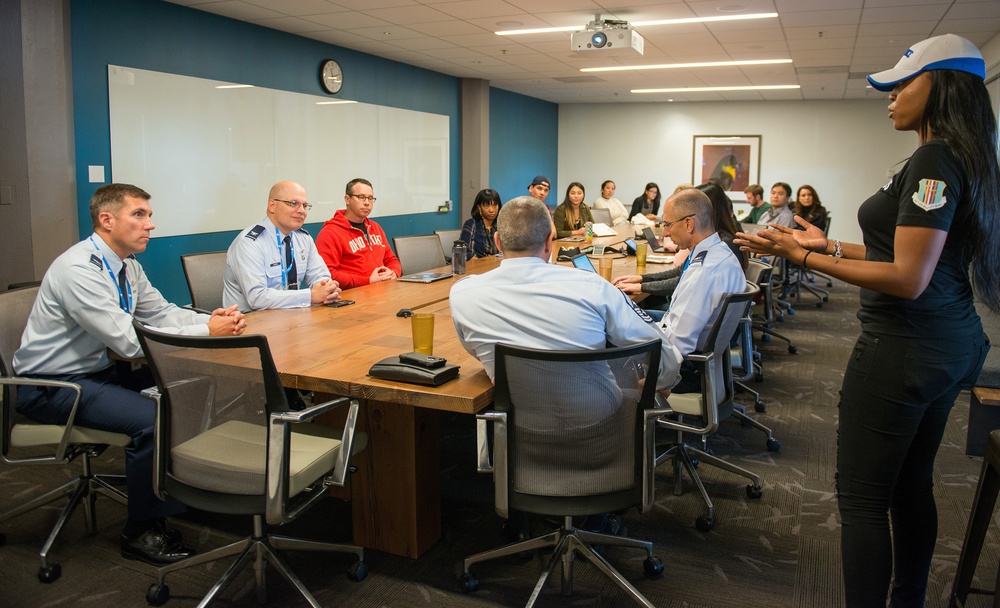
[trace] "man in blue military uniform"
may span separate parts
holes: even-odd
[[[226,306],[235,305],[243,312],[262,309],[291,308],[330,303],[339,299],[341,291],[337,282],[332,280],[328,268],[318,253],[312,237],[302,228],[311,205],[307,202],[305,190],[299,183],[283,181],[273,185],[268,196],[266,216],[261,222],[242,231],[228,249],[224,276],[223,301]]]
[[[122,556],[158,565],[171,563],[194,553],[180,542],[179,532],[168,527],[164,517],[184,511],[183,504],[160,501],[152,491],[155,405],[136,391],[146,386],[125,386],[108,359],[108,348],[125,358],[141,358],[142,350],[132,325],[133,318],[159,330],[188,335],[241,335],[247,324],[235,306],[203,315],[168,303],[150,283],[134,255],[145,250],[152,230],[150,195],[134,185],[110,184],[98,188],[89,204],[94,233],[59,256],[47,270],[12,365],[18,375],[79,383],[81,391],[75,422],[84,427],[131,435],[133,442],[126,450],[126,472],[128,496],[128,519],[120,540]],[[74,390],[23,386],[17,393],[17,412],[41,423],[65,424],[74,404]]]

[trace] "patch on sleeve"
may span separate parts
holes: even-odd
[[[947,203],[947,199],[944,195],[946,185],[942,180],[922,179],[919,183],[918,191],[912,195],[912,200],[915,205],[926,211],[934,210],[942,207]]]
[[[102,261],[100,257],[95,254],[92,254],[89,260],[89,263],[93,264],[97,269],[101,271],[104,269]]]
[[[248,231],[245,237],[253,241],[257,239],[264,230],[264,227],[261,225],[255,225],[252,229]]]
[[[652,323],[653,321],[652,317],[643,309],[638,306],[628,295],[623,292],[621,292],[626,299],[626,300],[639,317],[646,323]]]
[[[696,255],[691,262],[692,265],[696,264],[698,265],[702,265],[707,256],[708,250],[703,250]]]

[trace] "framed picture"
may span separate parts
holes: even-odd
[[[713,179],[721,184],[731,200],[739,201],[745,200],[744,189],[751,184],[759,183],[760,175],[760,159],[761,135],[696,135],[693,139],[693,159],[692,182],[697,185]]]

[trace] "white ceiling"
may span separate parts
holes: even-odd
[[[866,88],[865,74],[892,67],[911,43],[946,32],[962,35],[980,47],[1000,33],[1000,0],[329,0],[167,0],[179,4],[455,76],[489,80],[492,86],[558,103],[673,101],[861,99],[885,95]],[[706,24],[646,26],[636,28],[646,40],[644,56],[612,57],[601,51],[571,52],[569,32],[502,37],[492,33],[498,30],[577,25],[582,27],[596,16],[632,22],[777,11],[779,18]],[[580,73],[583,67],[781,58],[791,58],[792,64],[600,73]],[[641,95],[629,93],[634,88],[767,85],[800,84],[800,90],[653,94]]]

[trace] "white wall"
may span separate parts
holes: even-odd
[[[561,104],[559,112],[559,184],[580,181],[586,186],[588,202],[600,195],[600,183],[607,178],[616,181],[617,197],[627,205],[642,192],[646,182],[657,182],[666,195],[678,184],[692,181],[693,135],[761,135],[760,183],[765,189],[765,201],[772,183],[785,180],[795,189],[802,184],[812,184],[832,216],[831,235],[850,242],[862,241],[855,214],[860,203],[888,181],[889,170],[909,156],[918,144],[915,133],[895,133],[887,115],[886,100],[775,102],[589,104]],[[558,192],[557,202],[561,201],[565,192]]]

